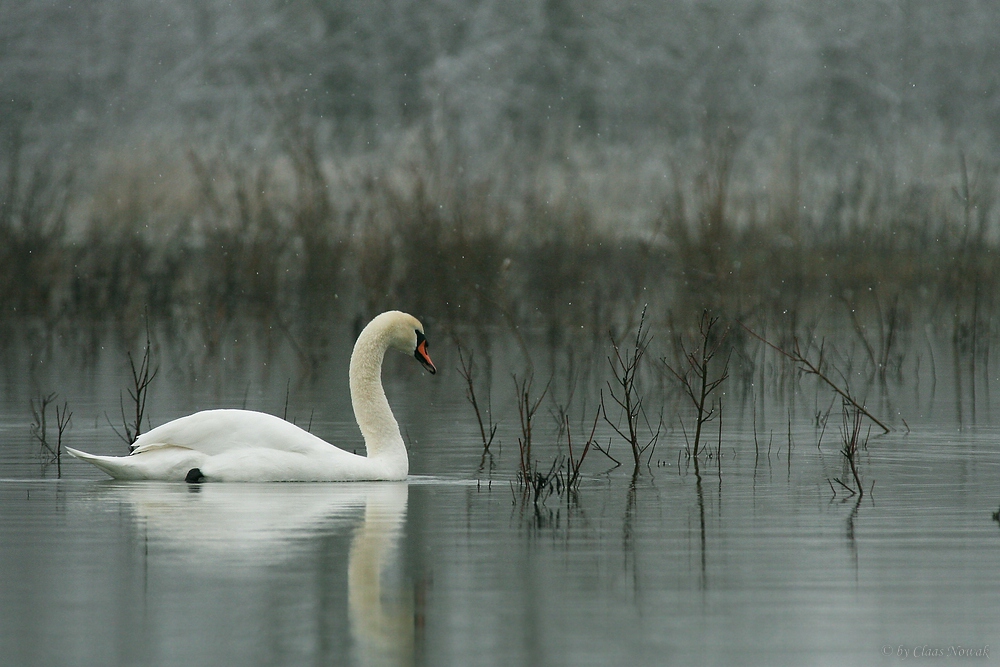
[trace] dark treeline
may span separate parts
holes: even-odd
[[[366,3],[351,6],[330,2],[162,3],[127,0],[112,7],[28,2],[3,4],[0,34],[0,318],[33,318],[51,325],[80,320],[140,322],[143,314],[215,322],[240,313],[281,323],[330,315],[362,319],[390,306],[448,322],[574,324],[602,333],[649,303],[655,312],[712,310],[745,319],[789,312],[804,319],[834,306],[855,327],[931,314],[947,316],[958,337],[995,326],[998,164],[994,158],[1000,117],[998,5],[979,2],[782,3],[777,0],[619,4],[598,2]]]
[[[991,204],[995,182],[965,168],[961,186],[921,195],[899,192],[864,167],[813,216],[798,215],[795,199],[770,209],[731,200],[725,157],[695,176],[691,195],[678,190],[665,196],[657,213],[625,232],[602,226],[579,200],[546,201],[534,190],[517,199],[488,180],[471,183],[427,151],[403,168],[376,166],[336,185],[325,176],[311,141],[293,148],[277,165],[229,155],[189,153],[189,189],[176,201],[161,198],[150,186],[132,181],[76,230],[67,220],[75,198],[74,174],[46,161],[6,182],[6,206],[0,213],[0,312],[5,317],[35,317],[54,324],[63,319],[141,319],[142,314],[227,318],[238,313],[268,318],[334,314],[364,317],[401,304],[423,315],[450,321],[580,324],[599,332],[648,303],[659,309],[715,310],[742,317],[790,310],[804,315],[842,302],[853,318],[888,309],[952,316],[968,311],[990,322],[998,277]]]

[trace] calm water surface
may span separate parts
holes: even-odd
[[[0,413],[0,663],[15,665],[693,665],[864,665],[901,663],[898,651],[923,651],[920,665],[1000,660],[1000,525],[991,516],[1000,503],[1000,430],[935,415],[921,421],[912,407],[909,430],[871,439],[861,463],[870,492],[860,501],[832,491],[828,479],[843,474],[833,425],[819,450],[813,422],[805,416],[793,418],[791,457],[785,425],[773,419],[772,452],[755,455],[753,431],[735,422],[725,436],[722,459],[704,462],[697,471],[678,456],[682,435],[669,432],[651,466],[633,484],[627,470],[606,471],[606,460],[591,458],[577,498],[553,496],[536,507],[512,486],[517,439],[507,431],[493,471],[481,469],[477,430],[446,351],[438,354],[442,375],[431,379],[400,359],[386,368],[387,390],[410,446],[412,477],[407,483],[198,485],[113,482],[78,461],[63,461],[63,479],[41,466],[28,436],[30,384],[7,377]],[[358,445],[340,372],[305,385],[289,386],[278,362],[266,377],[208,368],[192,375],[165,373],[151,406],[154,424],[197,408],[240,405],[283,414],[286,388],[290,395],[288,416],[334,442]],[[33,375],[35,386],[56,386],[75,412],[69,444],[100,452],[121,452],[104,416],[117,408],[122,370],[111,358],[81,371],[61,366]],[[990,659],[949,657],[948,651],[988,648]],[[497,398],[497,416],[516,423],[516,412]]]

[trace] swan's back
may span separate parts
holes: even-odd
[[[301,428],[275,416],[255,411],[228,409],[219,409],[200,412],[171,421],[141,435],[134,444],[134,454],[165,446],[175,446],[195,450],[211,456],[243,449],[268,449],[303,454],[327,453],[336,448]]]

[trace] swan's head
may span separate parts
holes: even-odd
[[[428,343],[424,333],[423,325],[414,316],[398,311],[392,311],[379,316],[375,319],[386,318],[390,321],[386,322],[390,337],[389,341],[391,346],[407,354],[412,354],[429,373],[436,374],[436,368],[431,359],[428,352]]]

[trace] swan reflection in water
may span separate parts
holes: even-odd
[[[399,546],[407,511],[408,489],[407,482],[315,484],[225,484],[183,485],[154,483],[111,484],[112,493],[129,505],[146,537],[147,554],[165,553],[167,567],[184,567],[191,576],[204,580],[250,579],[233,593],[237,595],[265,570],[302,575],[307,595],[328,600],[331,591],[314,590],[332,577],[324,577],[321,568],[329,570],[331,537],[352,534],[346,567],[333,566],[334,576],[346,569],[348,617],[358,664],[413,664],[414,628],[412,590],[406,592]],[[147,569],[157,568],[157,556],[148,554]],[[316,646],[330,645],[330,637],[315,637]],[[329,588],[338,588],[335,581],[325,584]]]

